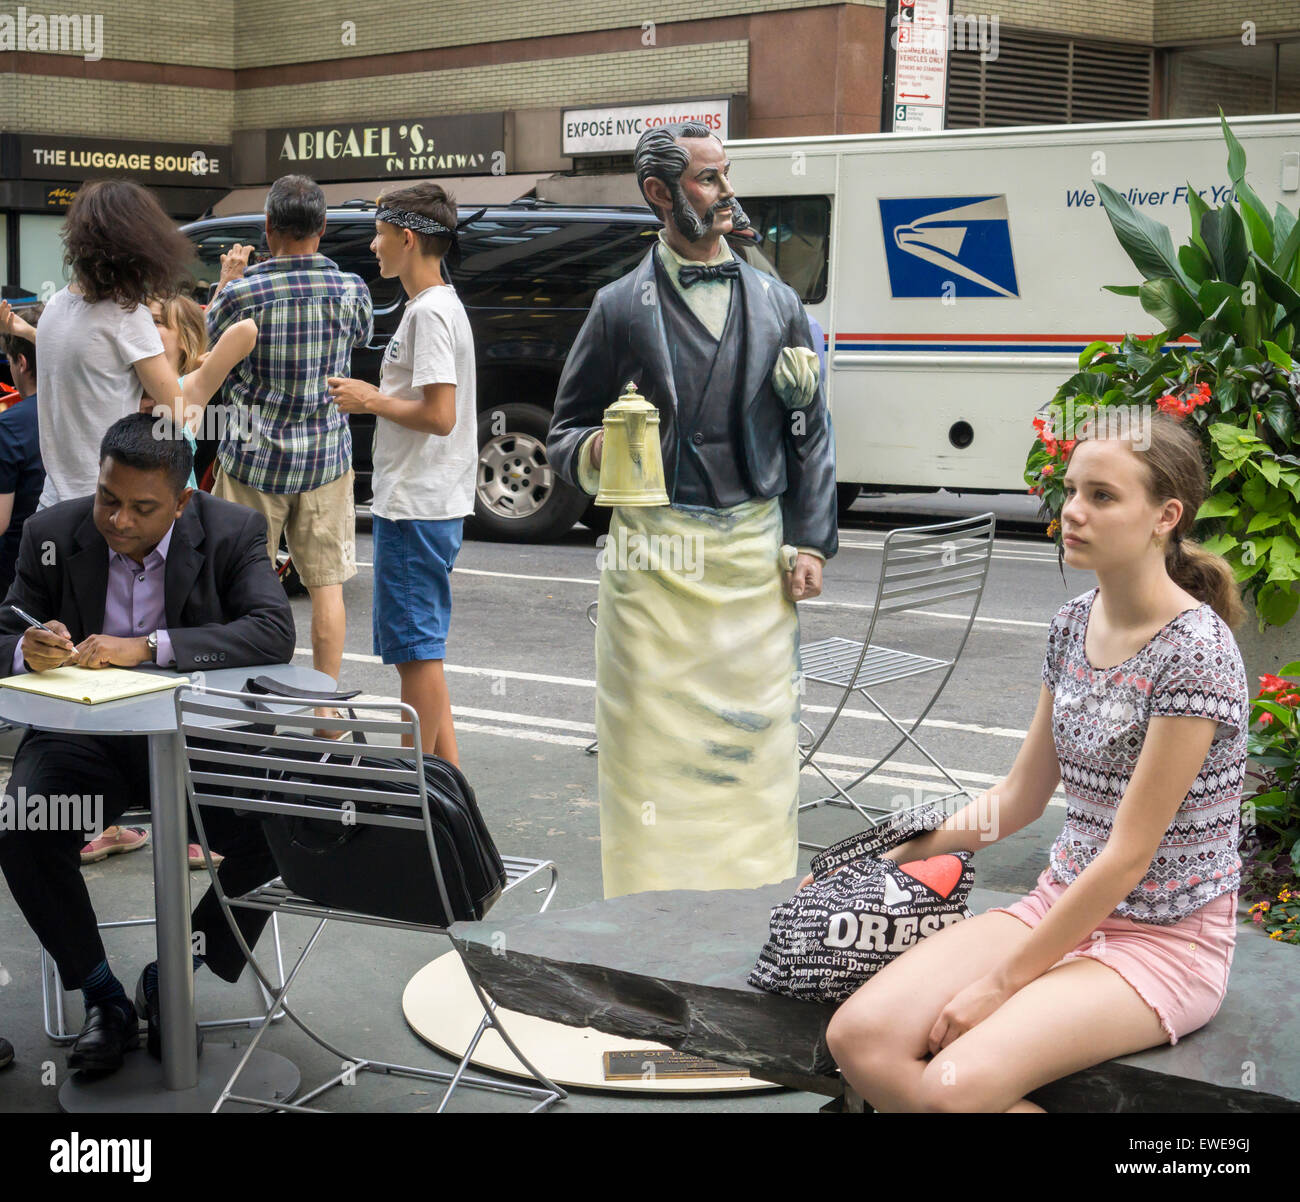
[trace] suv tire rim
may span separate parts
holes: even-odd
[[[479,499],[486,510],[499,517],[517,520],[531,516],[541,509],[551,495],[554,486],[553,473],[546,457],[544,443],[525,433],[509,432],[492,439],[480,449],[476,490]]]

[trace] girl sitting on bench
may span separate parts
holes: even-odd
[[[877,1111],[1039,1111],[1026,1096],[1045,1084],[1098,1063],[1176,1040],[1210,1021],[1224,1000],[1233,953],[1240,868],[1238,841],[1250,704],[1244,665],[1230,629],[1244,614],[1229,564],[1187,540],[1207,486],[1197,435],[1164,413],[1130,411],[1136,426],[1123,437],[1081,437],[1069,458],[1063,511],[1064,563],[1095,573],[1099,586],[1064,604],[1050,625],[1037,711],[1008,776],[939,827],[890,851],[895,862],[978,848],[1021,829],[1041,817],[1058,782],[1064,781],[1067,815],[1034,891],[1020,900],[948,927],[915,945],[866,982],[832,1017],[827,1042],[848,1084]]]

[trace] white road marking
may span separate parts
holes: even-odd
[[[556,583],[565,583],[598,586],[599,578],[583,578],[512,573],[456,567],[453,574]],[[985,624],[1048,629],[1051,622],[992,617],[977,615],[974,622]],[[874,608],[871,604],[820,599],[799,602],[801,606],[823,608],[837,608],[868,611]],[[921,616],[965,623],[967,619],[966,615],[921,610],[909,611]],[[373,567],[368,563],[358,561],[358,567]]]
[[[513,670],[468,667],[463,665],[445,664],[444,672],[494,679],[508,679],[588,689],[595,689],[595,679],[522,672]],[[1029,732],[1013,728],[989,727],[974,724],[927,718],[920,729],[936,728],[957,730],[970,733],[1023,740]],[[841,714],[842,718],[882,722],[887,721],[883,716],[859,709],[847,708]],[[342,657],[346,661],[376,664],[382,662],[379,656],[345,652]],[[830,715],[835,707],[804,703],[802,707],[805,712]],[[295,656],[311,656],[310,648],[296,648]],[[913,718],[898,718],[900,724],[910,727]]]

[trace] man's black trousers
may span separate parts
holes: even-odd
[[[0,833],[0,866],[12,895],[38,938],[56,962],[65,989],[80,988],[91,971],[107,958],[81,871],[80,851],[92,833],[83,829],[44,831],[10,829]],[[95,736],[29,731],[17,750],[7,792],[11,797],[65,795],[98,795],[103,797],[103,825],[113,825],[126,810],[146,807],[150,797],[148,739],[142,736]],[[203,807],[203,820],[211,849],[226,857],[216,870],[227,896],[237,896],[279,875],[258,820],[224,808]],[[193,911],[192,930],[204,934],[198,947],[209,967],[224,980],[235,982],[246,962],[210,888]],[[238,927],[251,948],[269,917],[268,912],[234,909]],[[186,806],[191,842],[197,840]]]

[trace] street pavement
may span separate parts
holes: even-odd
[[[597,594],[597,537],[582,526],[552,545],[519,545],[466,540],[453,575],[453,621],[446,661],[462,762],[495,840],[505,853],[554,859],[561,871],[555,909],[582,905],[602,897],[595,758],[583,750],[595,738],[593,632],[584,613]],[[1035,709],[1048,622],[1062,603],[1092,586],[1091,576],[1058,566],[1054,547],[1037,534],[998,537],[989,578],[965,653],[917,737],[975,795],[995,784],[1010,768]],[[406,1027],[399,1008],[402,988],[413,973],[448,945],[430,936],[333,924],[295,987],[298,1008],[349,1049],[405,1063],[442,1063]],[[885,532],[880,523],[942,520],[990,508],[1017,530],[1033,531],[1036,508],[1027,496],[961,497],[923,495],[861,498],[841,527],[841,552],[827,567],[823,596],[799,606],[803,642],[835,635],[861,639],[870,619]],[[65,1056],[41,1034],[38,947],[0,881],[0,1033],[15,1043],[17,1063],[0,1075],[0,1110],[54,1111],[57,1091],[40,1080],[47,1061],[61,1082]],[[357,577],[344,587],[349,622],[342,685],[373,697],[397,695],[397,673],[377,661],[371,646],[372,553],[368,519],[359,520]],[[988,889],[1031,890],[1063,817],[1059,792],[1039,821],[976,854],[977,884]],[[824,1100],[789,1090],[757,1094],[678,1098],[574,1093],[558,1112],[653,1110],[813,1110]],[[87,867],[84,873],[102,919],[150,914],[152,907],[150,856],[132,853]],[[885,720],[854,700],[823,749],[824,761],[840,781],[856,775],[889,747]],[[951,791],[921,755],[907,746],[857,794],[883,809]],[[880,620],[872,641],[941,657],[954,651],[965,623],[941,609]],[[440,1089],[417,1081],[363,1076],[355,1087],[333,1091],[325,1103],[338,1110],[421,1110],[436,1107]],[[227,987],[202,970],[195,981],[201,1017],[249,1013],[254,996],[249,986]],[[151,930],[138,928],[109,934],[109,959],[129,990],[151,953]],[[340,1067],[286,1023],[269,1032],[265,1045],[295,1060],[310,1080]],[[819,844],[840,839],[862,824],[852,812],[822,808],[803,816],[800,835]],[[876,698],[900,720],[911,718],[929,697],[928,679],[923,677],[883,688]],[[804,719],[819,729],[837,700],[833,689],[809,684]],[[515,1100],[467,1091],[454,1104],[455,1110],[519,1109]],[[295,598],[299,662],[309,664],[309,603]],[[286,944],[290,953],[311,931],[305,920],[287,920]],[[494,913],[526,913],[536,900],[510,896]],[[808,769],[802,780],[803,799],[821,797],[824,783]],[[203,873],[191,874],[196,898],[206,882]],[[70,1003],[74,1023],[80,1018],[79,996]]]

